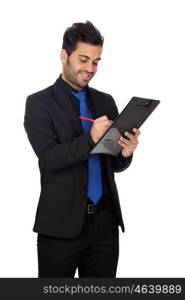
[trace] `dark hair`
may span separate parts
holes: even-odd
[[[71,27],[67,28],[64,34],[62,48],[66,50],[67,54],[70,55],[76,48],[76,46],[78,42],[82,42],[90,44],[103,46],[104,39],[101,35],[99,30],[90,22],[86,20],[86,23],[74,23]]]

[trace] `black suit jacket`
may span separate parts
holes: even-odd
[[[83,181],[85,169],[84,163],[88,158],[91,148],[88,134],[84,134],[81,125],[80,121],[66,92],[62,87],[58,78],[55,83],[47,88],[31,95],[27,97],[24,124],[29,140],[38,158],[41,177],[41,191],[33,230],[40,233],[58,237],[71,238],[79,234],[84,223],[87,203],[86,188]],[[132,156],[128,158],[123,158],[121,154],[115,157],[101,153],[105,162],[104,164],[106,168],[107,181],[109,186],[111,203],[116,215],[117,222],[124,232],[124,226],[122,218],[118,195],[116,184],[114,178],[114,172],[119,172],[125,170],[131,162]],[[118,110],[112,97],[109,95],[88,87],[88,92],[93,102],[96,118],[106,114],[110,120],[114,120],[118,114]]]

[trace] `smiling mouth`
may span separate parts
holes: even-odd
[[[80,75],[83,80],[87,81],[91,79],[93,75],[91,74],[81,72]]]

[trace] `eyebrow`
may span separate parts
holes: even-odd
[[[89,59],[90,59],[90,57],[85,55],[80,55],[78,56],[83,57]],[[94,61],[98,60],[98,61],[102,59],[100,57],[95,59],[94,60]]]

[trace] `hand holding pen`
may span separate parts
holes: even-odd
[[[107,130],[112,124],[114,122],[110,120],[106,117],[108,116],[103,116],[96,119],[95,120],[81,116],[78,118],[88,121],[93,122],[93,125],[90,132],[93,140],[96,144],[97,143]]]

